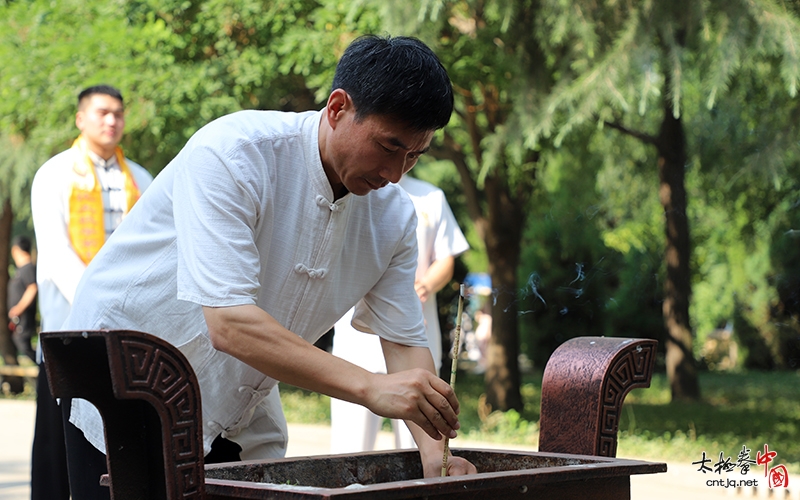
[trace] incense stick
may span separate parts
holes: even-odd
[[[465,291],[465,285],[462,283],[459,288],[458,306],[455,324],[455,336],[453,350],[453,357],[451,365],[450,385],[454,390],[457,370],[457,365],[460,347],[460,339],[463,307]],[[447,466],[449,451],[449,437],[445,437],[443,460],[442,463],[441,477],[447,476]]]

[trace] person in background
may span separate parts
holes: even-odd
[[[453,277],[455,257],[467,250],[469,246],[457,223],[442,191],[430,183],[405,175],[398,183],[412,200],[417,218],[416,235],[418,254],[415,278],[415,288],[423,309],[428,346],[439,374],[442,358],[442,337],[437,312],[436,295]],[[383,418],[364,407],[338,399],[331,398],[331,453],[349,453],[373,450]],[[379,337],[359,331],[351,324],[354,311],[350,310],[334,326],[333,354],[375,373],[387,373]],[[412,448],[416,445],[407,425],[399,420],[392,420],[396,447],[401,449]]]
[[[78,283],[88,265],[152,181],[152,176],[141,166],[125,157],[119,145],[123,135],[125,122],[123,98],[118,89],[107,85],[96,85],[79,93],[75,123],[81,133],[69,149],[57,154],[38,169],[32,185],[31,204],[37,247],[37,279],[42,332],[60,330],[69,313]],[[37,408],[31,466],[31,500],[66,500],[70,496],[65,448],[65,437],[61,411],[50,392],[43,363],[39,360],[39,375],[37,381]]]
[[[8,282],[8,306],[9,328],[12,333],[12,338],[19,354],[24,354],[36,363],[36,355],[32,343],[32,338],[36,333],[37,287],[35,266],[32,261],[31,251],[32,247],[31,241],[27,236],[21,235],[12,239],[11,253],[16,269],[13,277]]]

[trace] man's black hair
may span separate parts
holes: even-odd
[[[113,86],[101,84],[89,87],[81,91],[78,96],[78,107],[80,108],[83,100],[95,94],[101,94],[110,96],[124,102],[121,92]]]
[[[32,244],[30,238],[24,235],[19,235],[14,237],[12,241],[11,247],[17,246],[23,251],[30,254],[32,249]]]
[[[355,105],[357,120],[372,115],[390,116],[418,131],[438,130],[448,124],[453,108],[453,91],[447,72],[431,49],[418,39],[409,37],[381,37],[374,35],[367,35],[358,38],[346,49],[337,66],[332,88],[346,91]]]

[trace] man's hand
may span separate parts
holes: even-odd
[[[477,474],[477,469],[473,464],[465,459],[460,457],[455,457],[450,453],[447,463],[447,476],[458,476],[472,474]],[[423,477],[427,478],[436,477],[441,477],[442,461],[442,453],[437,458],[434,454],[423,462]]]
[[[441,477],[443,455],[444,455],[445,444],[444,440],[436,441],[430,440],[425,434],[421,433],[419,428],[412,423],[407,423],[412,433],[419,448],[423,469],[423,474],[425,478],[434,477]],[[477,473],[476,467],[471,463],[465,459],[460,457],[454,457],[448,450],[447,471],[447,476],[457,476]]]
[[[453,390],[447,383],[429,371],[417,368],[390,374],[374,374],[366,406],[376,414],[390,418],[408,420],[415,423],[434,440],[440,440],[443,435],[452,438],[458,436],[456,431],[460,426],[457,417],[459,406]]]
[[[18,317],[24,312],[24,308],[19,307],[16,305],[11,307],[8,311],[8,317],[11,319]]]
[[[419,280],[415,282],[415,290],[421,302],[425,303],[432,294],[427,284],[423,283],[423,282]]]
[[[414,438],[425,458],[426,468],[434,467],[437,454],[439,475],[444,447],[443,435],[452,438],[457,436],[459,404],[454,392],[449,384],[435,375],[433,361],[428,348],[405,346],[381,339],[389,374],[375,374],[319,349],[286,329],[267,313],[254,305],[237,306],[203,309],[212,345],[217,349],[236,358],[269,376],[287,383],[365,406],[380,416],[410,421]],[[454,475],[475,470],[460,459],[454,458],[454,464],[447,469]]]
[[[439,258],[431,263],[423,277],[415,281],[415,290],[421,302],[424,303],[428,300],[433,298],[435,294],[445,286],[452,279],[455,263],[455,258],[451,256]]]

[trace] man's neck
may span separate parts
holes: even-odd
[[[111,160],[111,159],[115,157],[115,152],[113,149],[110,154],[106,152],[102,154],[95,149],[91,147],[89,149],[91,155],[90,155],[95,164],[97,165],[98,160],[102,160],[102,162],[107,162]],[[100,163],[101,166],[104,163]]]
[[[328,140],[330,129],[325,117],[325,111],[324,109],[319,123],[318,140],[318,147],[322,166],[332,190],[334,201],[344,197],[349,192],[339,178],[333,173],[328,152]]]
[[[89,151],[96,155],[105,161],[107,161],[115,155],[117,145],[110,147],[87,141],[87,146]]]

